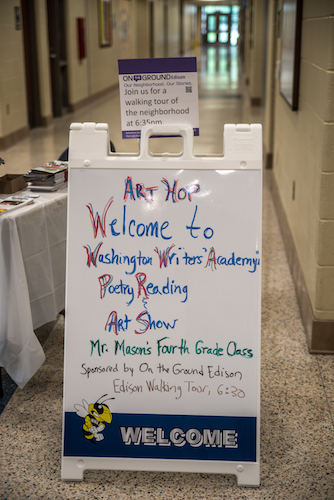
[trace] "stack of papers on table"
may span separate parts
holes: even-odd
[[[0,201],[0,214],[8,213],[8,212],[17,208],[20,208],[25,206],[34,202],[34,200],[30,198],[24,197],[15,196],[11,196]]]
[[[28,188],[35,191],[55,191],[62,188],[66,186],[68,175],[68,162],[56,161],[51,161],[40,167],[37,167],[27,172],[24,176],[25,181],[28,183]]]

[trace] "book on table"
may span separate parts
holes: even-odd
[[[4,214],[7,213],[12,210],[23,207],[34,202],[34,200],[30,198],[17,196],[11,196],[0,201],[0,214]]]
[[[51,161],[42,166],[34,168],[28,171],[24,176],[29,188],[35,190],[39,189],[37,190],[42,190],[53,191],[61,188],[65,186],[67,181],[68,175],[68,162],[57,161]]]

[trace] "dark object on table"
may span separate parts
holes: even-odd
[[[0,193],[3,194],[12,194],[23,189],[25,189],[26,185],[26,183],[22,174],[5,174],[4,176],[0,177]]]

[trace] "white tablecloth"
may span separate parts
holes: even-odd
[[[44,352],[34,332],[35,329],[48,322],[54,320],[65,304],[66,229],[67,205],[67,189],[52,193],[41,193],[33,204],[0,216],[0,366],[4,367],[13,380],[22,388],[41,366],[45,359]],[[28,191],[23,194],[32,194]]]

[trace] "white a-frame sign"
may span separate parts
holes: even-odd
[[[226,125],[224,133],[224,156],[193,157],[193,132],[190,126],[148,126],[143,129],[139,155],[109,154],[109,137],[107,124],[73,123],[70,131],[67,272],[62,479],[82,479],[85,469],[105,469],[206,472],[237,475],[238,485],[259,486],[260,356],[262,162],[261,125]],[[176,135],[183,136],[183,154],[152,156],[148,149],[149,135]]]

